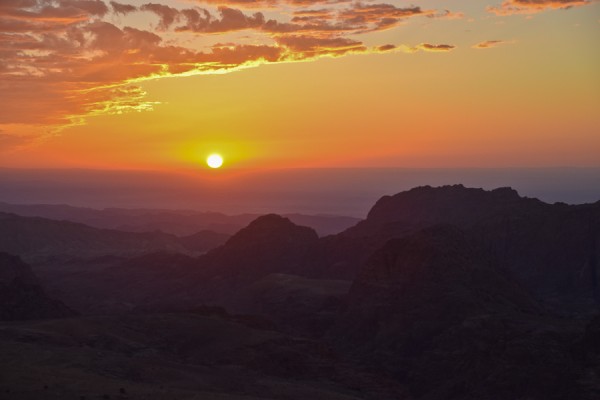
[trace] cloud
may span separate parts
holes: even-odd
[[[302,7],[317,5],[330,4],[334,4],[349,3],[353,0],[281,0],[280,2],[283,4],[288,4],[293,6]]]
[[[392,28],[409,17],[433,15],[434,11],[424,11],[419,7],[400,8],[389,4],[378,4],[364,5],[357,3],[350,7],[340,10],[323,9],[315,10],[298,10],[293,12],[294,17],[288,22],[283,22],[273,19],[266,19],[263,13],[259,12],[249,15],[238,9],[222,6],[218,8],[219,18],[217,18],[204,8],[182,9],[178,18],[185,21],[184,25],[175,28],[177,32],[222,33],[250,29],[255,29],[274,34],[292,34],[312,32],[313,35],[321,35],[325,33],[361,33]]]
[[[232,6],[246,8],[268,8],[273,6],[277,4],[278,0],[196,0],[197,2],[202,3],[210,4],[220,6]]]
[[[489,41],[484,41],[476,44],[472,47],[476,49],[487,49],[491,48],[496,47],[499,45],[510,43],[510,42],[505,41],[501,40],[487,40]]]
[[[423,43],[416,46],[415,49],[421,50],[429,52],[449,52],[455,49],[456,47],[457,46],[446,44],[438,44],[436,45],[427,43]]]
[[[240,10],[227,7],[219,7],[218,11],[220,18],[213,17],[206,9],[186,9],[181,12],[182,18],[186,21],[184,25],[178,26],[175,30],[179,32],[188,31],[202,33],[221,33],[230,32],[248,29],[257,29],[265,25],[266,20],[263,14],[259,12],[252,15],[246,15]]]
[[[325,55],[330,56],[338,56],[352,52],[365,52],[367,49],[362,42],[346,38],[322,38],[307,36],[283,36],[276,39],[278,43],[291,50],[294,55],[293,57],[302,59]]]
[[[165,5],[154,3],[148,3],[141,6],[140,10],[144,11],[148,11],[156,14],[159,18],[159,23],[158,27],[163,30],[167,30],[180,16],[179,10]]]
[[[5,153],[19,149],[24,147],[30,144],[36,138],[29,136],[3,133],[3,131],[0,131],[0,154]]]
[[[322,23],[325,21],[333,20],[335,17],[335,11],[332,9],[305,9],[292,12],[294,16],[290,22],[301,23],[311,23],[309,22],[318,23]]]
[[[431,14],[426,15],[430,18],[441,19],[445,19],[449,20],[454,19],[461,19],[465,17],[465,14],[461,12],[453,12],[447,9],[440,12],[435,13]]]
[[[385,52],[397,49],[397,46],[392,44],[385,44],[387,45],[383,45],[376,47],[377,51],[381,52]]]
[[[224,47],[214,47],[205,53],[163,43],[160,36],[154,33],[129,27],[121,28],[105,21],[94,21],[75,28],[70,28],[59,34],[49,32],[38,36],[23,34],[18,35],[19,40],[15,43],[13,35],[0,35],[0,48],[4,49],[0,77],[0,91],[12,95],[0,97],[0,124],[17,123],[67,125],[80,122],[80,118],[87,115],[111,114],[150,109],[156,104],[144,101],[145,94],[135,83],[141,80],[195,71],[199,73],[237,68],[252,62],[277,62],[282,56],[284,49],[272,46],[235,45]]]
[[[531,14],[551,9],[564,9],[591,4],[591,0],[506,0],[499,6],[493,6],[487,7],[487,11],[494,14],[502,16],[518,14]]]
[[[390,4],[373,4],[363,5],[357,2],[354,6],[339,13],[339,19],[344,22],[353,25],[367,25],[371,28],[367,30],[373,31],[389,29],[396,26],[402,21],[408,18],[416,16],[422,16],[433,15],[435,11],[429,10],[424,11],[419,7],[415,7],[399,8]]]
[[[219,6],[229,6],[246,9],[255,8],[275,8],[278,6],[288,6],[300,8],[301,7],[307,7],[319,5],[332,5],[344,3],[351,3],[353,0],[194,0],[198,3],[201,3]]]
[[[137,7],[129,4],[123,4],[112,1],[111,0],[110,4],[115,14],[127,15],[128,14],[137,11],[138,9]]]
[[[37,0],[3,0],[0,3],[0,32],[24,32],[33,31],[38,32],[57,31],[73,25],[106,15],[109,10],[105,3],[99,0],[53,0],[49,1]]]
[[[67,127],[84,123],[86,118],[101,115],[148,111],[160,104],[149,100],[141,86],[142,81],[173,76],[219,73],[271,63],[301,61],[324,57],[337,57],[349,54],[376,53],[399,50],[397,46],[390,44],[367,46],[359,39],[362,33],[388,29],[410,18],[424,16],[449,17],[449,13],[412,7],[400,8],[390,4],[367,4],[336,1],[280,0],[277,4],[287,3],[285,11],[251,12],[223,5],[212,11],[199,7],[179,9],[158,2],[150,2],[137,6],[124,2],[93,0],[0,0],[0,92],[11,96],[0,96],[0,129],[6,130],[2,135],[16,134],[20,137],[29,137],[27,132],[35,132],[38,137],[49,137]],[[142,30],[136,13],[151,13],[158,18],[158,25]],[[419,49],[430,51],[450,51],[454,46],[422,44]],[[201,39],[211,35],[210,43],[220,42],[215,37],[224,39],[218,44],[199,46],[195,38]],[[231,3],[256,3],[249,0],[227,0]],[[12,142],[3,135],[2,142],[17,145],[17,138]],[[243,30],[250,31],[244,36],[231,34]],[[136,27],[126,25],[131,20]]]
[[[57,4],[59,8],[63,10],[72,8],[74,9],[83,10],[87,12],[91,15],[98,16],[103,16],[109,12],[108,8],[104,2],[100,0],[59,0]]]
[[[251,16],[247,16],[241,10],[225,7],[220,7],[218,9],[221,19],[213,20],[207,26],[207,32],[227,32],[262,27],[265,23],[265,16],[261,13],[255,13]]]

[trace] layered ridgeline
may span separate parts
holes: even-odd
[[[226,303],[230,307],[248,310],[254,305],[244,297],[250,284],[265,288],[258,282],[264,278],[270,282],[292,281],[269,275],[278,274],[316,281],[329,281],[332,286],[347,287],[357,275],[367,259],[390,239],[403,237],[440,224],[451,225],[465,232],[501,270],[526,289],[543,309],[570,314],[595,311],[598,288],[598,268],[600,203],[584,205],[547,204],[537,200],[520,197],[515,191],[505,188],[489,191],[456,185],[437,188],[422,187],[380,199],[370,211],[366,220],[339,234],[321,238],[310,228],[297,226],[286,218],[274,215],[259,217],[220,246],[199,257],[163,254],[99,263],[99,268],[90,268],[91,262],[74,265],[78,278],[87,283],[80,286],[83,292],[105,290],[103,284],[109,285],[109,292],[119,298],[115,304],[126,304],[131,307],[165,304],[184,306],[214,302]],[[73,303],[79,302],[76,286],[69,277],[61,274],[62,282],[49,282],[74,296]],[[45,268],[43,275],[53,280],[53,268]],[[119,240],[114,252],[118,253],[126,242]],[[136,248],[126,244],[128,251]],[[150,248],[141,246],[142,251]]]
[[[45,266],[42,273],[53,292],[60,293],[67,303],[82,312],[95,313],[130,311],[134,310],[153,311],[189,310],[207,304],[222,306],[235,313],[266,314],[285,325],[303,326],[308,334],[312,325],[319,326],[319,333],[330,323],[333,315],[341,305],[340,299],[347,293],[351,281],[335,279],[325,279],[306,273],[307,266],[312,264],[320,248],[320,240],[313,229],[296,225],[286,218],[273,214],[259,217],[220,246],[199,257],[161,252],[123,260],[90,260],[86,265],[64,266]]]
[[[97,209],[64,205],[38,204],[11,204],[0,201],[0,212],[11,213],[23,216],[38,217],[82,223],[92,227],[133,232],[150,232],[158,230],[180,236],[188,236],[204,230],[228,234],[233,234],[261,215],[251,214],[228,215],[216,212],[204,212],[189,210],[143,209],[108,208]],[[310,215],[294,213],[284,215],[296,224],[313,227],[320,236],[338,233],[357,223],[360,219],[355,217],[332,215]]]
[[[265,362],[276,366],[268,372],[270,391],[273,376],[291,390],[269,393],[270,398],[310,398],[296,386],[296,378],[307,379],[305,389],[315,385],[314,378],[336,392],[327,394],[319,382],[318,398],[389,399],[480,399],[503,400],[508,398],[549,399],[597,399],[600,389],[600,333],[597,300],[600,203],[584,205],[549,204],[522,197],[509,188],[487,191],[460,186],[422,187],[379,199],[365,220],[340,234],[319,238],[316,232],[277,215],[260,216],[220,245],[199,256],[170,251],[60,262],[41,263],[36,266],[49,292],[80,312],[91,314],[128,312],[120,318],[85,317],[83,324],[104,324],[119,334],[100,340],[109,346],[119,368],[112,364],[101,366],[125,382],[134,382],[137,376],[129,376],[131,355],[139,352],[120,342],[124,335],[151,327],[160,330],[152,319],[169,320],[175,336],[150,331],[150,338],[140,338],[140,349],[153,348],[160,354],[174,344],[179,354],[170,360],[185,364],[191,359],[193,366],[167,385],[190,388],[185,379],[207,383],[206,366],[197,360],[212,360],[216,350],[186,339],[179,347],[179,329],[189,329],[189,336],[215,340],[222,334],[217,329],[212,336],[194,329],[211,330],[216,319],[247,326],[228,329],[226,343],[217,348],[228,356],[218,362],[224,370],[258,379]],[[274,346],[247,347],[231,354],[230,347],[247,339],[237,335],[263,335],[255,330],[277,332]],[[86,371],[97,371],[94,358],[82,362]],[[165,353],[148,365],[164,365]],[[257,395],[261,389],[250,385],[246,394]],[[191,315],[203,314],[200,329]],[[308,364],[302,364],[304,344],[307,348]],[[71,349],[74,359],[80,360],[81,350]],[[73,362],[63,358],[63,367]],[[253,365],[252,359],[264,360]]]
[[[578,312],[584,308],[593,309],[598,297],[598,258],[600,239],[600,203],[580,205],[548,204],[535,199],[520,197],[517,192],[509,188],[504,188],[488,191],[456,185],[436,188],[425,186],[391,196],[383,196],[369,212],[367,219],[337,236],[328,246],[332,248],[345,246],[351,249],[352,258],[328,251],[333,261],[323,265],[324,273],[338,275],[340,270],[354,274],[370,254],[390,239],[401,237],[438,224],[450,224],[468,232],[502,268],[507,270],[521,284],[537,298],[553,309],[568,312]]]
[[[59,221],[36,217],[26,217],[0,212],[0,250],[19,255],[25,259],[38,261],[55,257],[66,259],[76,257],[94,257],[110,255],[127,256],[132,256],[155,251],[164,251],[193,254],[199,254],[223,243],[227,240],[228,235],[207,231],[201,231],[189,236],[180,237],[158,231],[140,233],[126,232],[115,230],[94,228],[83,224],[66,221]]]

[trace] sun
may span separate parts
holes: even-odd
[[[206,161],[209,167],[214,169],[219,168],[222,166],[223,162],[223,158],[218,154],[213,154],[209,155]]]

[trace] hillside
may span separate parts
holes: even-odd
[[[51,318],[57,318],[73,316],[76,314],[60,301],[48,297],[28,265],[24,263],[20,258],[4,252],[0,252],[0,321],[4,321]]]
[[[201,230],[206,230],[230,235],[241,229],[260,216],[259,214],[248,214],[230,215],[214,212],[203,212],[191,210],[141,209],[109,208],[97,209],[65,205],[43,204],[13,204],[0,202],[0,212],[11,213],[23,216],[38,217],[82,223],[97,228],[118,230],[132,232],[150,232],[158,230],[180,236],[186,236],[194,234]],[[321,236],[336,234],[357,223],[361,219],[353,217],[333,215],[310,215],[295,213],[283,215],[297,224],[311,227]]]
[[[94,228],[83,224],[66,221],[59,221],[36,217],[24,217],[13,214],[0,213],[0,250],[19,255],[28,260],[40,260],[56,257],[70,258],[77,257],[95,257],[107,255],[129,256],[158,251],[164,251],[180,253],[197,254],[205,251],[214,246],[224,242],[228,236],[209,232],[200,232],[195,235],[183,238],[161,232],[152,232],[136,233]]]
[[[34,266],[46,293],[86,316],[44,323],[0,324],[0,350],[11,365],[11,389],[23,400],[37,398],[44,389],[54,396],[100,396],[100,391],[114,398],[144,398],[155,392],[166,398],[224,398],[410,400],[482,399],[595,400],[600,392],[600,346],[598,278],[600,203],[582,205],[550,204],[520,196],[509,187],[488,191],[457,186],[423,187],[381,198],[372,208],[367,219],[338,234],[320,238],[315,231],[274,213],[258,217],[219,245],[213,232],[201,232],[185,239],[162,233],[143,234],[101,230],[74,223],[15,216],[6,217],[3,240],[39,260]],[[47,388],[34,387],[28,363],[35,365],[35,375],[47,378]],[[190,252],[189,246],[205,241],[215,247],[202,254]],[[32,361],[42,351],[47,357],[43,363]],[[73,375],[86,385],[70,384]],[[69,259],[49,255],[53,254],[72,254]]]

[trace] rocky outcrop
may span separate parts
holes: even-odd
[[[74,315],[76,314],[59,301],[49,298],[41,287],[28,265],[22,262],[21,258],[0,251],[0,320],[21,320],[65,317]]]
[[[467,232],[519,282],[550,310],[569,314],[596,312],[598,299],[597,246],[600,229],[600,203],[582,205],[548,204],[535,199],[521,197],[511,188],[501,188],[489,191],[455,185],[439,187],[420,187],[391,196],[384,196],[373,206],[366,220],[331,239],[324,253],[328,262],[320,268],[333,276],[341,269],[345,269],[347,274],[356,274],[362,264],[371,253],[390,239],[403,237],[428,227],[439,224],[451,224]],[[338,252],[336,248],[351,247],[351,252]]]
[[[234,235],[222,246],[209,252],[201,261],[206,274],[218,275],[227,278],[246,279],[259,278],[272,273],[297,273],[301,275],[304,268],[318,243],[318,237],[315,231],[310,228],[296,225],[286,218],[275,214],[269,214],[258,218]]]
[[[500,188],[489,191],[475,188],[467,188],[462,185],[434,187],[427,186],[419,187],[390,196],[384,196],[378,200],[368,213],[367,219],[348,230],[346,234],[365,236],[376,234],[382,231],[391,233],[398,229],[421,228],[437,224],[450,224],[462,227],[467,227],[483,223],[499,214],[503,214],[518,208],[528,208],[533,209],[542,208],[548,205],[536,199],[523,198],[514,190],[510,188]]]
[[[576,383],[581,375],[581,367],[570,349],[580,330],[580,326],[545,315],[532,297],[504,271],[469,234],[450,226],[436,226],[403,238],[391,240],[371,257],[359,274],[350,291],[348,308],[329,338],[344,351],[354,355],[366,363],[389,373],[399,381],[408,385],[415,398],[432,399],[504,399],[515,397],[537,399],[577,398],[585,390]]]
[[[500,314],[523,312],[535,314],[540,312],[539,306],[522,288],[503,273],[493,259],[487,256],[484,250],[473,244],[466,233],[452,226],[436,226],[400,239],[392,239],[371,256],[355,280],[348,295],[349,309],[347,317],[349,325],[359,322],[364,328],[343,330],[351,341],[360,342],[365,338],[376,336],[380,345],[389,341],[402,344],[401,336],[406,334],[422,342],[450,325],[459,324],[467,318],[475,315]],[[406,344],[411,352],[416,350],[409,340]],[[425,325],[421,325],[421,321],[430,321]],[[382,326],[387,327],[380,332]]]

